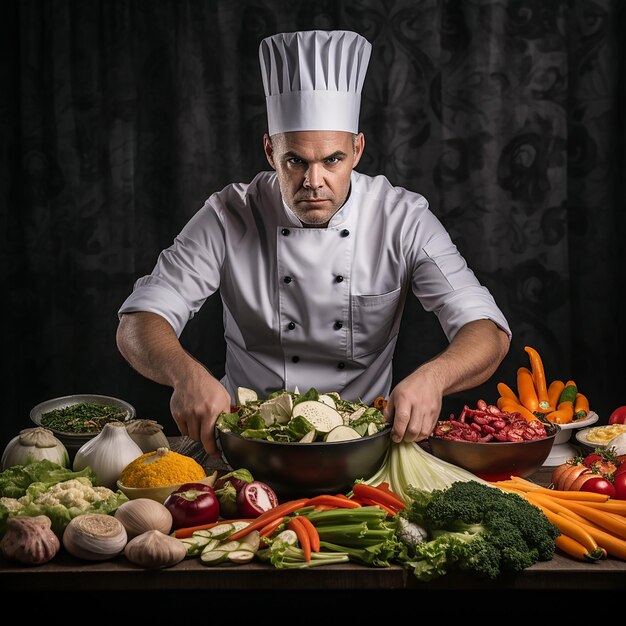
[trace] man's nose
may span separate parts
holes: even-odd
[[[322,168],[317,165],[309,165],[305,175],[304,186],[306,188],[316,189],[323,186],[323,175]]]

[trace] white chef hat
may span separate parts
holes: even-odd
[[[333,31],[314,30],[279,34],[263,39],[259,48],[260,65],[266,98],[269,134],[303,130],[335,130],[358,133],[361,93],[371,52],[371,44],[363,37],[355,32],[339,30]]]

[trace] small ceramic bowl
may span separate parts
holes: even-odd
[[[148,498],[163,503],[168,496],[179,488],[184,483],[173,484],[162,486],[146,488],[136,488],[124,486],[118,479],[117,486],[130,500],[141,498]],[[203,479],[192,482],[197,482],[212,486],[214,485],[217,478],[217,470],[210,475]]]

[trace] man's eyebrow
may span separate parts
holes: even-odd
[[[333,158],[346,158],[347,154],[341,150],[337,150],[331,154],[323,157],[322,160],[327,160]],[[283,156],[284,159],[296,158],[302,161],[307,161],[301,156],[295,152],[290,150],[284,153]]]

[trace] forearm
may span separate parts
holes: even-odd
[[[118,349],[131,366],[139,373],[152,381],[175,388],[182,376],[188,375],[190,371],[202,366],[185,351],[169,323],[162,317],[156,314],[147,312],[123,314],[118,327],[116,338]]]
[[[436,382],[442,396],[473,388],[483,383],[493,375],[508,352],[509,346],[509,336],[490,320],[479,320],[462,327],[447,348],[438,355],[421,365],[414,373],[420,372],[421,375],[426,375]]]

